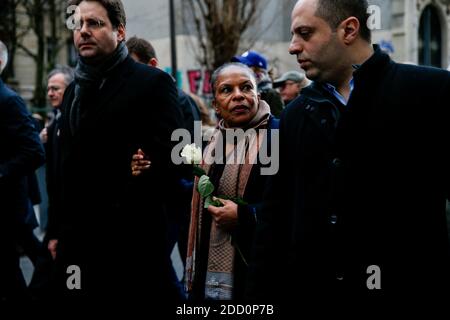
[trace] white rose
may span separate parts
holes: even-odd
[[[195,147],[197,146],[193,143],[194,144],[187,145],[182,149],[181,156],[185,158],[189,164],[200,164],[202,160],[202,152],[200,147]]]

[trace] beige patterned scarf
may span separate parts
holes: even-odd
[[[218,186],[216,194],[231,197],[243,197],[252,166],[256,161],[257,153],[264,139],[259,136],[259,129],[266,129],[270,115],[270,108],[267,103],[261,100],[257,113],[250,123],[243,130],[254,129],[253,134],[248,134],[246,139],[242,139],[236,143],[232,142],[226,144],[225,153],[227,161]],[[232,299],[233,281],[233,272],[235,249],[231,241],[231,234],[217,227],[212,220],[209,244],[206,280],[205,287],[205,298],[210,299],[228,300]],[[203,207],[203,201],[197,191],[198,178],[196,179],[192,201],[190,231],[189,229],[188,250],[186,264],[186,290],[191,293],[195,281],[196,255],[199,249],[200,238],[203,214],[209,214]],[[202,167],[208,175],[211,168],[210,164],[214,163],[215,149],[219,139],[226,135],[227,130],[234,130],[240,128],[227,128],[222,120],[204,153]],[[235,161],[230,165],[228,161],[234,156]]]

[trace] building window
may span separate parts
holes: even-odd
[[[420,19],[419,36],[419,64],[422,65],[432,66],[442,68],[442,33],[439,14],[434,6],[428,5],[423,11]]]

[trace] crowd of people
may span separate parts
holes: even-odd
[[[213,72],[211,79],[212,99],[210,108],[201,99],[178,88],[171,76],[159,69],[157,56],[150,42],[134,37],[127,39],[125,10],[120,0],[71,0],[80,10],[80,22],[72,31],[78,56],[77,68],[59,67],[49,73],[47,91],[52,111],[50,120],[40,134],[22,99],[0,81],[0,210],[3,222],[0,226],[0,300],[53,299],[71,301],[103,299],[137,303],[177,303],[221,300],[254,302],[259,301],[293,305],[339,299],[391,302],[399,296],[409,299],[449,296],[450,291],[450,248],[445,204],[450,195],[450,159],[448,155],[450,83],[449,71],[396,63],[373,42],[367,23],[367,0],[298,0],[292,11],[290,54],[296,57],[301,69],[289,71],[271,81],[267,59],[254,49],[236,56]],[[194,138],[195,122],[201,122],[210,139],[202,146],[201,178],[192,173],[191,164],[174,164],[172,132],[183,127]],[[48,228],[42,245],[33,238],[33,174],[45,162],[49,206]],[[35,272],[28,291],[19,264],[18,244],[33,257]],[[183,279],[178,279],[169,257],[176,243],[185,269]],[[275,174],[263,175],[265,154],[279,163]],[[0,41],[0,72],[7,65],[7,49]],[[204,197],[205,185],[212,185],[211,198]],[[75,277],[68,270],[82,270]],[[151,297],[141,293],[151,289]]]

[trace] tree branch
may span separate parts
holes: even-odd
[[[201,50],[203,54],[198,56],[197,57],[198,62],[203,65],[208,65],[208,53],[206,41],[203,35],[201,20],[197,15],[196,7],[195,3],[199,6],[200,10],[202,13],[202,17],[204,20],[203,13],[204,12],[205,12],[200,0],[196,0],[194,4],[194,0],[189,0],[189,3],[194,22],[196,29],[198,40]]]
[[[34,60],[37,61],[38,59],[38,58],[37,54],[36,54],[32,52],[22,44],[21,43],[17,43],[17,46],[21,49]]]
[[[263,5],[262,0],[189,0],[185,2],[189,4],[192,15],[192,23],[195,27],[199,45],[197,47],[203,56],[197,60],[209,69],[215,68],[229,61],[237,52],[242,35],[258,17],[258,7]]]
[[[240,31],[242,34],[248,27],[248,26],[254,22],[254,17],[256,16],[256,12],[258,7],[257,2],[257,0],[251,0],[248,2],[246,2],[246,5],[250,4],[250,7],[247,11],[245,6],[244,8],[244,15],[245,17],[245,12],[248,12],[247,17],[241,20],[242,22],[241,26]]]

